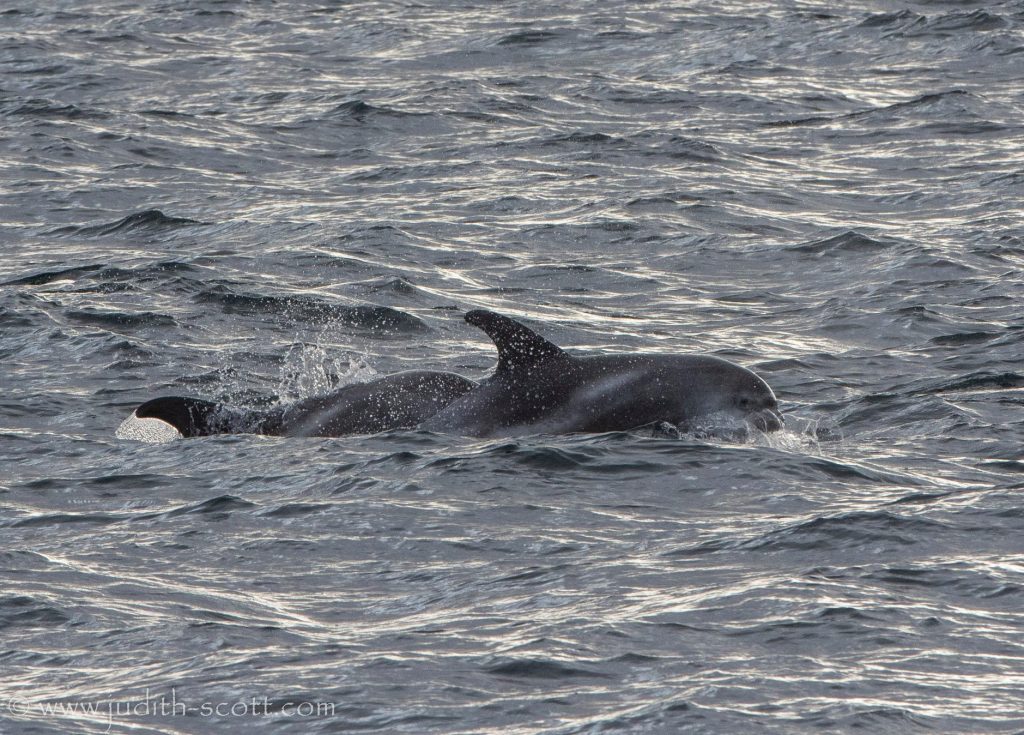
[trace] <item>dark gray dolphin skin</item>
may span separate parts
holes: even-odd
[[[474,387],[475,382],[453,373],[428,371],[406,371],[363,383],[348,385],[323,396],[316,396],[285,406],[264,411],[252,411],[191,397],[166,397],[150,400],[135,409],[135,417],[159,419],[173,426],[185,437],[246,433],[280,436],[327,437],[374,433],[387,430],[413,428]]]
[[[493,375],[420,425],[426,430],[481,437],[544,433],[623,431],[665,421],[684,430],[692,429],[696,419],[724,414],[748,421],[763,431],[775,431],[784,425],[775,395],[765,381],[749,370],[713,356],[651,354],[572,356],[513,319],[489,311],[476,310],[466,313],[465,321],[482,329],[496,345],[499,359]]]

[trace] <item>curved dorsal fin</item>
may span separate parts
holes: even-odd
[[[495,375],[513,373],[552,360],[570,360],[570,356],[560,348],[513,319],[487,310],[472,310],[465,315],[465,321],[480,328],[492,339],[498,350],[498,361]]]

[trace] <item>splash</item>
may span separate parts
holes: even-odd
[[[820,454],[823,450],[821,445],[841,442],[844,438],[841,429],[831,417],[805,418],[787,416],[785,429],[767,434],[751,427],[749,443],[781,450],[809,454]]]
[[[827,417],[810,419],[790,416],[785,416],[786,424],[783,429],[767,433],[759,429],[751,422],[726,412],[719,412],[706,415],[683,431],[665,422],[655,427],[655,435],[673,437],[687,436],[698,439],[768,447],[785,451],[816,454],[821,452],[821,444],[843,441],[843,433],[833,419]]]
[[[282,402],[290,402],[326,393],[345,385],[367,381],[379,374],[369,363],[365,355],[349,354],[332,357],[320,343],[296,343],[288,347],[281,370],[278,392]]]

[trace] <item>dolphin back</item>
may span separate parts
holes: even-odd
[[[383,431],[414,428],[475,387],[476,383],[457,374],[432,371],[407,371],[383,377],[372,381],[345,386],[329,394],[309,398],[286,407],[282,415],[282,433],[289,436],[324,437],[377,433]]]
[[[331,437],[413,428],[477,386],[475,382],[453,373],[430,371],[406,371],[363,383],[347,385],[328,394],[313,397],[265,411],[242,409],[198,398],[174,396],[156,398],[140,405],[133,414],[138,418],[155,418],[171,425],[184,437],[199,437],[224,434],[258,434],[278,436]]]

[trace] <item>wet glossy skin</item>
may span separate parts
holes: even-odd
[[[467,320],[488,332],[499,348],[499,364],[495,374],[424,423],[424,429],[477,436],[511,435],[529,433],[600,432],[630,429],[664,421],[685,429],[696,419],[715,414],[724,414],[747,420],[763,431],[777,430],[784,424],[773,391],[760,377],[747,369],[716,357],[704,356],[645,354],[572,357],[515,321],[490,312],[478,311],[467,314]]]

